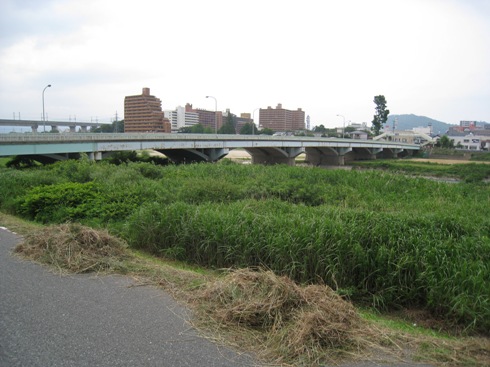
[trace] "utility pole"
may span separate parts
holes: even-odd
[[[117,134],[118,130],[118,114],[116,110],[115,117],[115,131]]]

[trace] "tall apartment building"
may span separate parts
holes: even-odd
[[[223,124],[223,115],[221,111],[212,111],[201,109],[192,109],[192,105],[186,104],[186,112],[193,112],[197,113],[198,117],[199,124],[203,125],[206,128],[211,128],[213,132],[220,129]]]
[[[142,95],[126,96],[124,102],[124,132],[165,133],[171,133],[171,128],[170,121],[163,115],[161,100],[150,94],[150,88],[143,88]]]
[[[279,103],[275,109],[271,108],[270,106],[266,109],[259,109],[259,121],[262,128],[268,128],[274,131],[290,131],[305,130],[305,112],[299,108],[295,111],[282,108],[282,104]]]
[[[188,102],[185,107],[179,106],[174,110],[165,110],[164,113],[165,117],[168,118],[171,124],[171,129],[172,133],[176,133],[183,127],[190,127],[199,123],[199,114],[192,111],[192,106]]]

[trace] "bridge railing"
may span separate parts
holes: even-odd
[[[54,134],[50,133],[11,133],[7,134],[0,134],[0,144],[19,143],[44,143],[75,142],[122,141],[188,141],[192,140],[209,141],[256,141],[311,142],[325,142],[351,144],[357,144],[373,146],[400,145],[412,149],[419,149],[418,145],[382,141],[351,139],[312,137],[284,136],[219,134],[180,134],[158,133],[58,133]]]
[[[148,141],[163,140],[173,140],[188,141],[186,140],[233,141],[239,140],[242,141],[296,141],[300,140],[317,141],[319,140],[324,141],[335,141],[335,138],[323,138],[307,137],[285,136],[253,135],[219,134],[181,134],[159,133],[58,133],[54,134],[50,133],[45,134],[35,133],[11,133],[7,134],[0,134],[0,142],[59,142],[82,141],[127,141],[144,140]],[[350,139],[338,139],[341,141],[347,141]]]

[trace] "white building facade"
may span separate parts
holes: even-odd
[[[471,133],[465,136],[449,136],[450,139],[454,141],[454,146],[455,144],[456,149],[468,150],[477,151],[484,150],[488,150],[489,146],[489,137],[483,136],[479,136]]]
[[[165,110],[164,113],[166,118],[168,118],[171,124],[171,133],[177,133],[181,128],[186,127],[190,127],[199,123],[199,115],[195,112],[186,112],[185,107],[177,106],[175,110]]]

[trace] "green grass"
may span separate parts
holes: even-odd
[[[0,168],[2,168],[6,167],[6,165],[11,159],[12,158],[6,157],[0,157]]]
[[[433,337],[440,339],[454,340],[458,338],[442,331],[426,328],[421,325],[419,325],[415,322],[380,314],[380,313],[374,310],[366,309],[359,309],[359,313],[362,318],[380,326],[399,331],[413,335],[421,335]]]
[[[420,162],[408,160],[378,160],[374,161],[366,161],[352,162],[351,164],[357,167],[373,169],[381,169],[392,172],[414,175],[440,177],[448,177],[457,178],[466,182],[472,182],[477,183],[482,181],[482,180],[490,178],[490,165],[478,163],[458,164],[448,165],[450,164],[441,164],[429,162]]]
[[[480,153],[476,153],[472,154],[471,161],[481,161],[490,162],[490,153],[488,152],[484,152]]]
[[[490,185],[479,182],[452,184],[408,177],[409,170],[445,175],[452,169],[469,178],[481,165],[469,165],[466,172],[455,166],[412,164],[408,161],[390,162],[393,172],[366,170],[326,170],[308,167],[241,165],[231,163],[160,167],[150,163],[128,163],[117,166],[102,162],[97,164],[84,160],[63,162],[50,166],[24,170],[0,169],[0,210],[43,223],[61,223],[69,220],[96,227],[103,227],[128,240],[133,247],[161,256],[212,268],[263,265],[300,282],[324,282],[357,302],[385,309],[402,306],[419,306],[473,330],[490,330],[490,206]]]

